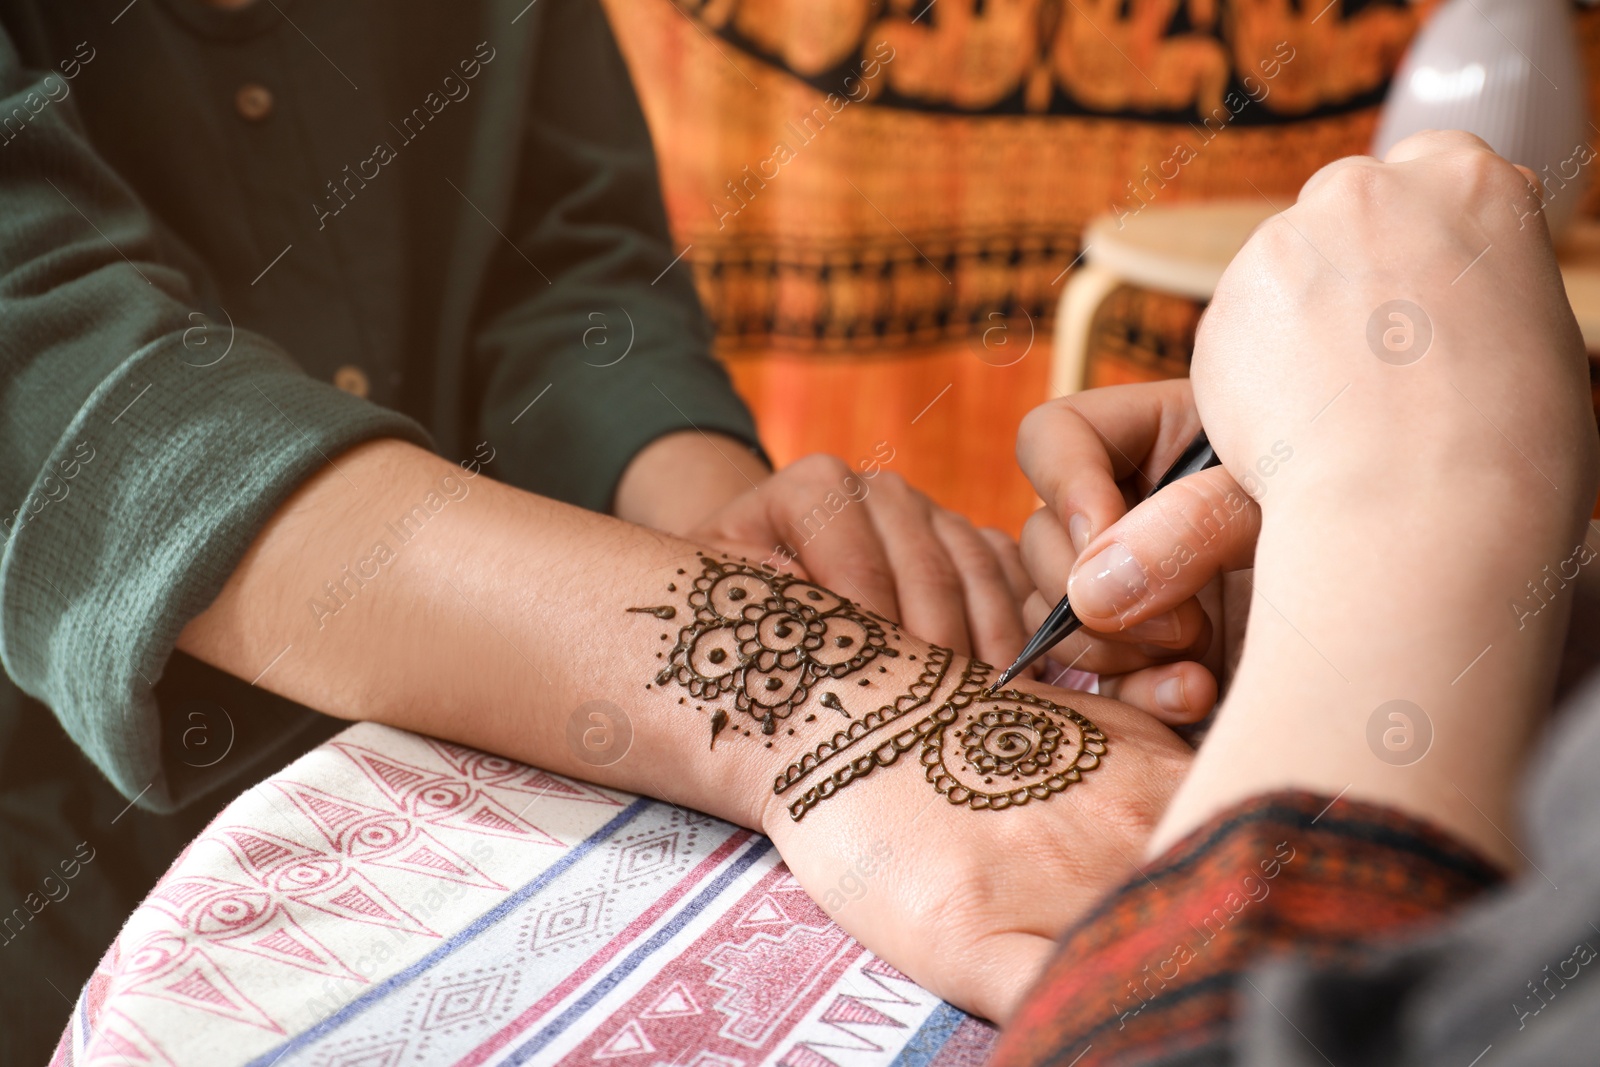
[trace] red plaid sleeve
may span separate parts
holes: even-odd
[[[1327,958],[1356,954],[1392,933],[1436,919],[1502,879],[1502,872],[1471,850],[1442,832],[1388,808],[1297,792],[1263,796],[1225,812],[1164,854],[1150,869],[1132,879],[1065,935],[1057,953],[1002,1037],[992,1067],[1087,1067],[1160,1062],[1224,1044],[1248,970],[1270,952],[1291,951]]]

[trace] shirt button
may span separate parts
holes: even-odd
[[[265,87],[256,83],[246,83],[237,90],[234,101],[237,113],[248,122],[259,122],[265,120],[272,113],[274,102],[273,94]]]
[[[346,365],[339,368],[333,376],[333,384],[338,388],[352,395],[363,398],[368,397],[370,386],[368,376],[359,368],[353,365]]]

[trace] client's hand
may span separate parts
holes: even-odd
[[[964,517],[939,506],[897,474],[874,462],[859,471],[836,457],[817,454],[788,465],[730,501],[683,534],[687,539],[804,575],[837,590],[924,639],[962,653],[1010,663],[1026,642],[1019,609],[1029,590],[1016,545],[997,530],[980,530]]]
[[[847,682],[834,690],[853,719],[823,709],[804,746],[787,745],[777,778],[785,780],[792,765],[801,772],[770,804],[762,823],[798,879],[843,928],[923,986],[970,1011],[1003,1023],[1049,957],[1056,937],[1111,887],[1136,874],[1145,843],[1189,766],[1191,750],[1155,720],[1120,702],[1025,682],[991,697],[980,692],[997,671],[906,642],[891,643],[907,653],[883,675],[868,667],[869,688]],[[850,745],[848,737],[903,689],[912,669],[921,668],[910,692],[929,695],[913,712]],[[816,754],[821,735],[823,759],[812,771],[798,752]],[[844,733],[837,755],[831,737]]]
[[[1137,857],[1189,764],[1191,751],[1162,725],[1126,704],[1030,683],[988,694],[996,669],[910,637],[885,619],[815,583],[729,558],[703,557],[660,580],[649,611],[626,631],[662,641],[651,693],[678,704],[677,728],[695,753],[671,765],[677,783],[696,783],[741,822],[762,827],[804,887],[853,935],[929,989],[968,1009],[1003,1021],[1047,957],[1054,937],[1109,887],[1134,873]],[[661,761],[656,755],[637,765],[647,787]]]
[[[737,441],[718,435],[683,433],[666,436],[643,450],[625,472],[617,496],[617,516],[785,570],[806,575],[847,595],[927,640],[1002,663],[1010,663],[1026,641],[1019,609],[1031,590],[1015,544],[999,530],[977,529],[963,516],[940,507],[886,466],[895,456],[885,445],[853,466],[837,457],[816,453],[773,473]]]

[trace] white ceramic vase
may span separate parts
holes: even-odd
[[[1552,233],[1559,233],[1571,219],[1599,161],[1589,147],[1594,131],[1589,124],[1586,76],[1578,46],[1569,0],[1448,0],[1422,29],[1396,75],[1372,148],[1379,157],[1410,134],[1429,129],[1462,129],[1480,136],[1504,156],[1537,172],[1545,183],[1546,216]]]

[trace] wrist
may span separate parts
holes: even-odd
[[[1252,582],[1254,593],[1245,651],[1215,727],[1152,846],[1157,852],[1229,805],[1274,789],[1295,788],[1387,804],[1439,825],[1512,867],[1518,859],[1509,841],[1516,787],[1529,742],[1548,703],[1577,567],[1594,556],[1582,543],[1583,517],[1519,500],[1525,481],[1508,486],[1486,476],[1471,494],[1438,486],[1401,494],[1405,501],[1333,493],[1287,501],[1265,514]],[[1499,490],[1509,498],[1505,509],[1482,507]]]

